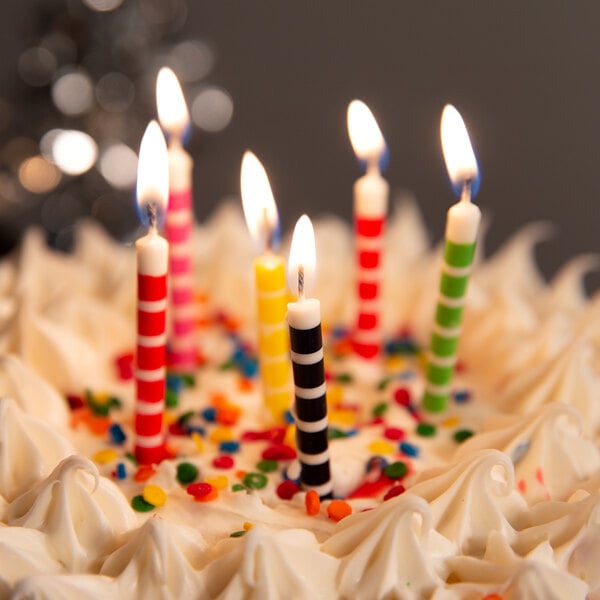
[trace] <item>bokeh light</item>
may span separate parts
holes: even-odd
[[[40,155],[37,155],[26,159],[22,162],[18,170],[18,175],[19,181],[24,188],[32,193],[43,194],[55,189],[61,179],[60,171],[50,162]]]
[[[217,132],[223,130],[230,122],[233,116],[234,105],[233,100],[229,93],[224,89],[214,86],[207,86],[200,91],[193,100],[191,108],[191,116],[193,121],[197,126],[205,131],[212,132]]]
[[[19,75],[25,83],[34,87],[41,87],[50,83],[58,66],[56,58],[50,51],[42,47],[33,47],[24,51],[19,57],[17,67]]]
[[[89,170],[94,164],[96,160],[98,152],[96,143],[89,135],[81,131],[73,130],[64,130],[57,134],[54,139],[52,147],[52,158],[55,164],[65,173],[71,175],[79,175]]]
[[[53,83],[51,91],[51,97],[56,107],[63,113],[70,116],[75,116],[83,114],[91,109],[93,102],[93,84],[88,74],[82,70],[74,70],[60,75]]]
[[[123,0],[82,0],[84,5],[93,10],[100,12],[106,12],[114,10],[120,6],[123,2]]]
[[[137,154],[130,148],[124,144],[120,143],[116,143],[106,148],[101,154],[99,162],[99,169],[103,177],[116,189],[127,189],[133,187],[136,181],[137,165]]]
[[[193,82],[203,79],[209,75],[214,65],[215,59],[213,49],[206,43],[199,40],[186,40],[176,45],[173,49],[168,59],[168,63],[177,74],[180,80],[186,82]]]
[[[100,78],[96,85],[95,92],[97,101],[102,108],[111,112],[122,112],[127,110],[131,105],[135,96],[135,88],[133,83],[130,78],[123,74],[118,72],[110,72]]]

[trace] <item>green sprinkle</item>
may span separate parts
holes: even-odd
[[[195,386],[196,382],[195,380],[195,376],[192,374],[189,373],[185,374],[181,374],[181,378],[183,383],[185,387],[190,388],[196,387]]]
[[[142,495],[137,495],[132,498],[131,505],[134,510],[138,512],[147,512],[152,511],[155,507],[144,499]]]
[[[328,430],[328,439],[332,440],[335,439],[341,439],[347,437],[347,434],[342,430],[338,428],[333,427],[329,427]]]
[[[194,411],[188,411],[179,416],[177,423],[181,426],[185,425],[188,420],[194,416]]]
[[[235,483],[237,484],[233,484],[231,489],[232,489],[233,492],[237,492],[246,490],[246,487],[243,485],[239,483]]]
[[[229,360],[219,365],[219,370],[224,371],[233,369],[236,365],[234,361],[233,360]]]
[[[233,538],[238,538],[243,537],[246,533],[246,531],[244,530],[239,530],[241,531],[236,531],[230,534],[230,537]]]
[[[397,461],[386,466],[384,470],[384,474],[391,479],[399,479],[405,476],[408,472],[408,468],[406,464],[401,461]]]
[[[348,373],[343,373],[336,376],[336,381],[340,383],[350,383],[354,380],[353,379],[352,375]]]
[[[139,464],[138,460],[132,452],[127,452],[125,455],[126,458],[136,466],[140,465]]]
[[[262,460],[256,464],[257,467],[261,472],[266,473],[274,472],[278,469],[278,465],[277,461],[273,460]]]
[[[378,391],[383,391],[391,381],[391,378],[388,377],[383,379],[378,383],[377,388]]]
[[[417,434],[423,437],[431,437],[435,436],[436,432],[436,426],[432,424],[428,423],[418,423],[416,430]]]
[[[167,388],[165,396],[165,403],[166,407],[171,408],[178,406],[179,400],[178,393],[173,390]]]
[[[375,417],[379,417],[386,413],[389,407],[387,402],[381,402],[375,406],[372,412]]]
[[[251,473],[246,474],[243,479],[243,483],[247,488],[252,489],[263,489],[267,484],[267,478],[264,474],[260,473]]]
[[[195,481],[198,475],[198,468],[194,464],[187,462],[183,462],[177,465],[177,480],[182,484],[187,484],[191,483]]]
[[[465,441],[467,439],[474,435],[474,431],[467,429],[462,429],[455,431],[455,432],[453,436],[455,442],[457,443],[461,443]]]

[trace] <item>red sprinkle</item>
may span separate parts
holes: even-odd
[[[522,494],[525,494],[526,492],[526,481],[523,479],[522,479],[518,481],[517,486],[519,490]]]
[[[374,481],[366,481],[363,483],[346,497],[349,499],[360,498],[377,498],[385,490],[395,483],[384,474],[381,474],[379,478]]]
[[[222,469],[231,469],[234,465],[234,461],[232,457],[228,455],[222,455],[224,456],[219,456],[213,459],[212,463],[215,468]]]
[[[73,411],[84,407],[84,401],[82,397],[78,395],[67,395],[67,401],[71,410],[73,410]]]
[[[296,458],[296,451],[292,448],[283,444],[274,444],[264,450],[262,454],[262,458],[266,460],[273,460],[277,461],[282,460],[290,460]]]
[[[210,484],[205,482],[199,482],[197,483],[193,483],[188,485],[186,489],[187,493],[192,496],[197,497],[201,497],[209,495],[212,491],[214,487]]]
[[[171,435],[180,436],[187,436],[188,432],[177,422],[170,424],[168,428],[169,432]]]
[[[272,441],[277,443],[281,443],[285,436],[285,427],[275,427],[270,429],[259,431],[247,431],[243,433],[241,437],[242,441],[257,441],[261,440],[268,441]]]
[[[132,379],[134,374],[133,368],[134,354],[131,352],[117,356],[115,360],[115,364],[117,369],[119,378],[123,381],[128,381]]]
[[[541,467],[537,468],[539,469],[536,469],[535,475],[538,482],[542,485],[544,485],[544,480],[543,471]]]
[[[385,501],[397,496],[398,496],[405,492],[405,488],[402,484],[398,484],[389,489],[385,495],[384,496],[383,500]]]
[[[370,422],[371,425],[379,425],[384,423],[384,418],[380,416],[373,418]]]
[[[393,427],[386,427],[384,431],[384,437],[390,440],[397,441],[404,439],[405,435],[404,430],[399,428]]]
[[[400,405],[406,407],[410,405],[411,400],[411,396],[410,391],[404,387],[400,387],[394,391],[394,400]]]
[[[285,500],[291,500],[295,494],[299,491],[299,486],[294,482],[290,480],[283,480],[277,487],[276,492],[279,498]]]

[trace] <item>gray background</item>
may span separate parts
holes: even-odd
[[[548,275],[573,254],[598,251],[600,204],[600,1],[519,1],[377,0],[368,2],[346,1],[189,0],[187,21],[177,36],[201,36],[213,45],[218,59],[210,79],[230,92],[236,108],[230,126],[216,136],[195,131],[189,148],[195,159],[196,213],[202,220],[223,197],[239,193],[239,163],[244,150],[251,147],[267,166],[286,229],[304,211],[314,216],[328,211],[351,218],[351,183],[360,173],[346,135],[346,104],[355,97],[364,100],[374,111],[390,147],[390,161],[386,175],[394,191],[408,189],[417,197],[434,239],[441,238],[446,209],[454,201],[443,164],[439,142],[439,117],[445,102],[452,102],[464,116],[482,168],[482,185],[476,201],[492,219],[487,245],[492,250],[522,224],[535,220],[549,220],[556,225],[555,239],[540,246],[539,256]],[[1,86],[6,91],[17,85],[13,67],[30,20],[39,18],[41,2],[4,2],[0,10]],[[90,27],[103,16],[89,12]],[[600,281],[593,275],[588,283],[594,289]],[[139,108],[150,113],[147,102]]]

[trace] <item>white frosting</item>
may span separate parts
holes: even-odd
[[[117,583],[110,578],[98,575],[31,575],[21,580],[16,586],[11,596],[11,600],[112,600],[123,597]]]
[[[166,523],[159,516],[152,517],[139,529],[129,533],[124,544],[107,558],[102,566],[101,573],[118,579],[123,598],[143,598],[148,600],[188,598],[200,596],[201,585],[198,570],[206,545],[200,534],[191,528]]]
[[[12,399],[0,397],[0,497],[10,500],[27,491],[43,477],[47,475],[63,458],[75,453],[75,449],[69,442],[41,420],[22,411]]]
[[[121,492],[112,482],[100,476],[94,464],[81,456],[72,456],[62,461],[48,477],[8,504],[5,510],[4,518],[9,525],[38,529],[46,534],[58,557],[70,572],[79,572],[95,568],[101,558],[115,547],[116,536],[134,527],[138,520]]]
[[[454,553],[457,547],[433,529],[431,511],[425,500],[409,494],[389,500],[374,510],[355,514],[343,520],[331,536],[323,545],[323,550],[341,560],[337,578],[338,592],[342,597],[362,599],[391,597],[406,598],[419,598],[426,597],[442,584],[448,572],[443,561]]]

